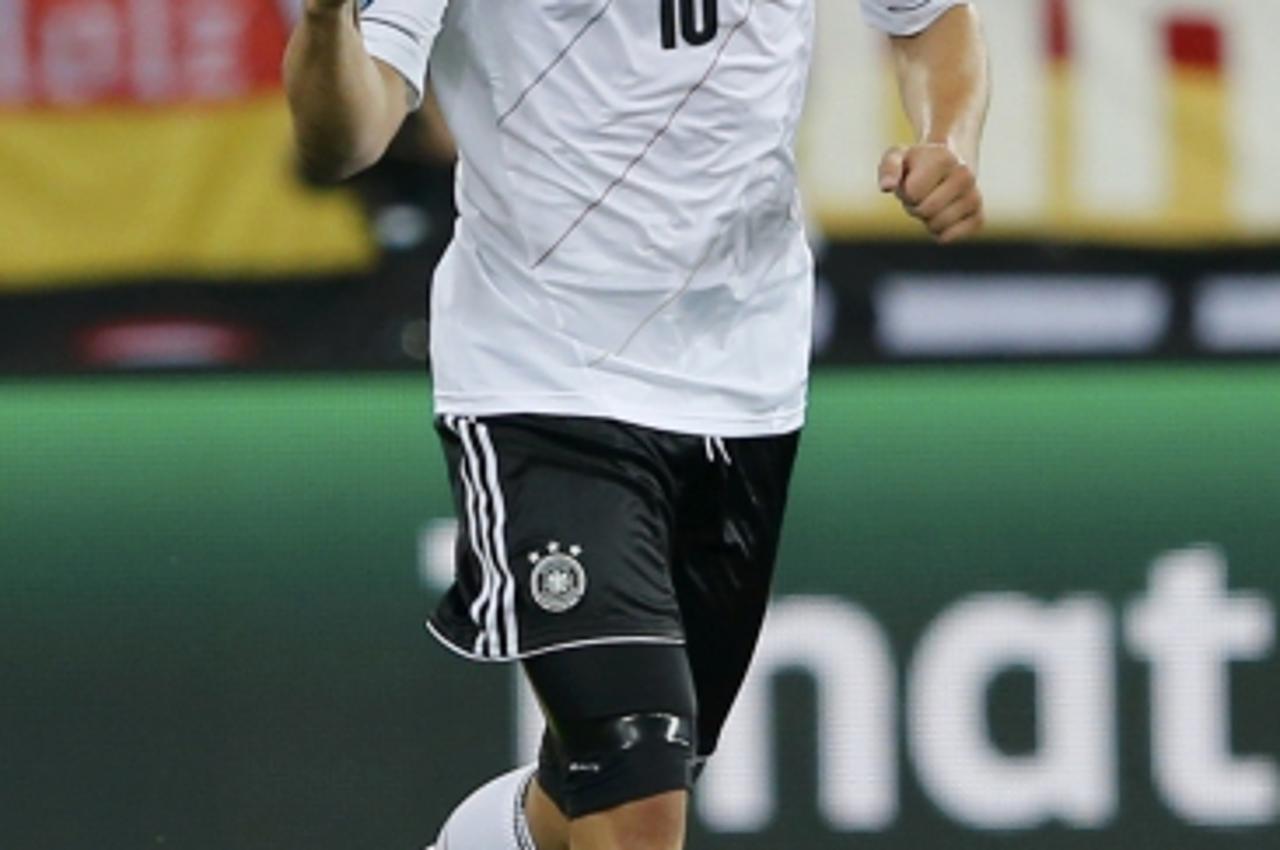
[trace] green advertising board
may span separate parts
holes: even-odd
[[[1273,848],[1280,845],[1280,677],[1274,626],[1280,583],[1280,367],[1170,365],[881,369],[818,376],[788,518],[776,601],[755,672],[697,797],[692,850],[871,848]],[[421,848],[458,797],[527,750],[535,717],[509,668],[467,664],[432,644],[420,625],[447,569],[449,507],[425,382],[409,376],[17,381],[0,384],[0,849],[11,850]]]

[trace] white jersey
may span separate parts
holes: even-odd
[[[793,144],[804,97],[813,40],[814,0],[363,0],[362,33],[370,55],[394,67],[421,94],[427,73],[461,152],[456,194],[460,215],[454,240],[436,271],[432,296],[432,359],[437,414],[478,415],[533,413],[605,417],[675,432],[732,437],[784,433],[803,424],[811,331],[812,265],[799,206]],[[958,0],[861,0],[871,23],[893,34],[917,33]]]

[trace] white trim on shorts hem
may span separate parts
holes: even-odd
[[[571,641],[500,656],[485,656],[463,648],[451,640],[441,632],[428,620],[424,624],[427,631],[447,649],[469,660],[481,662],[508,662],[517,661],[558,651],[599,645],[640,644],[684,645],[686,640],[679,638],[637,635],[631,636],[612,636]]]

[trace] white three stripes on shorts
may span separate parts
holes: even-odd
[[[509,567],[505,542],[506,508],[501,489],[497,457],[488,428],[471,417],[444,416],[443,421],[447,428],[459,437],[463,451],[459,469],[465,502],[466,520],[470,545],[482,568],[481,591],[470,607],[470,617],[480,629],[473,649],[476,654],[486,658],[514,658],[520,653],[516,613],[516,581]]]

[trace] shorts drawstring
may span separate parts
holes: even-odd
[[[704,448],[708,462],[715,463],[722,461],[727,466],[732,466],[733,462],[723,438],[719,437],[706,436],[704,439]]]

